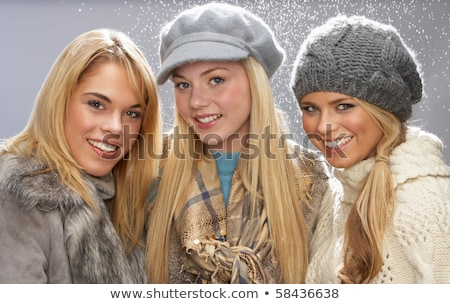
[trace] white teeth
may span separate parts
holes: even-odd
[[[202,123],[207,123],[217,119],[218,118],[222,116],[223,115],[212,115],[212,116],[200,118],[198,118],[196,119]]]
[[[101,142],[90,140],[88,140],[89,143],[98,148],[106,152],[114,152],[117,148],[117,146],[112,145]]]
[[[352,137],[344,137],[344,138],[337,139],[339,140],[328,142],[330,141],[325,141],[325,145],[330,148],[336,148],[350,141]]]

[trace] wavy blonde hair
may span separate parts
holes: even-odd
[[[238,165],[243,181],[244,186],[250,194],[251,200],[251,209],[256,210],[257,199],[262,199],[268,215],[272,247],[272,253],[276,258],[281,271],[282,281],[286,283],[300,283],[304,282],[308,261],[307,245],[308,241],[301,205],[303,199],[297,190],[299,185],[294,185],[294,179],[289,177],[295,173],[289,171],[286,166],[287,145],[282,149],[274,149],[275,158],[261,157],[240,160]],[[170,239],[174,216],[182,209],[188,194],[182,189],[187,189],[192,181],[197,161],[201,158],[206,157],[206,148],[183,119],[178,112],[175,118],[175,126],[180,129],[173,134],[171,146],[178,146],[169,150],[167,159],[165,159],[160,184],[149,223],[149,230],[147,242],[147,270],[150,283],[169,283],[169,257]],[[263,138],[266,127],[270,125],[270,133],[276,135],[278,140],[283,135],[282,128],[279,124],[269,81],[263,68],[254,58],[250,57],[241,62],[246,71],[249,81],[251,93],[250,134],[258,134],[257,138],[249,138],[249,145],[260,148],[264,152],[268,144]],[[175,155],[175,150],[186,156],[184,160]],[[188,140],[184,137],[188,134]],[[181,133],[184,138],[180,138]]]
[[[114,168],[113,172],[116,182],[116,194],[112,203],[112,220],[124,244],[130,247],[135,246],[144,226],[145,206],[145,194],[152,179],[157,173],[158,159],[142,160],[149,148],[158,153],[161,146],[159,135],[161,131],[161,122],[159,104],[154,77],[146,58],[134,42],[124,33],[109,29],[97,29],[79,35],[66,47],[53,64],[39,92],[30,118],[25,128],[17,135],[6,141],[3,153],[11,152],[25,158],[33,157],[59,175],[63,184],[79,194],[92,209],[96,210],[94,203],[89,195],[82,174],[83,170],[73,158],[65,138],[64,127],[68,104],[83,75],[92,72],[104,63],[115,62],[119,63],[126,69],[131,84],[138,98],[144,112],[140,134],[137,140],[128,153]],[[152,133],[151,141],[144,138]]]
[[[394,206],[394,194],[392,178],[388,165],[389,156],[392,150],[405,140],[406,127],[395,115],[369,103],[355,98],[358,103],[367,111],[378,124],[384,135],[376,146],[376,161],[366,180],[358,197],[351,210],[346,222],[344,241],[344,264],[339,273],[339,277],[342,283],[369,283],[379,272],[383,264],[383,242],[386,226],[391,218]]]

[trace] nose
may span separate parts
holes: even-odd
[[[336,132],[338,124],[331,113],[324,111],[325,112],[321,112],[320,118],[316,130],[321,139],[328,138],[333,138],[332,134]]]
[[[189,102],[191,108],[196,109],[207,107],[210,103],[210,98],[208,93],[206,89],[204,89],[200,86],[198,86],[192,88],[191,94]]]
[[[123,114],[118,112],[114,112],[109,115],[105,116],[101,126],[102,130],[106,133],[111,134],[115,134],[119,135],[122,133],[123,129]]]

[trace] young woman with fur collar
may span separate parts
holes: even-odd
[[[55,62],[40,91],[29,123],[21,133],[5,142],[0,155],[0,283],[147,283],[143,259],[145,250],[142,244],[145,210],[145,197],[148,184],[157,172],[157,159],[142,160],[146,153],[158,151],[160,144],[158,136],[152,136],[153,142],[145,142],[144,134],[160,134],[160,113],[153,75],[143,54],[127,35],[107,28],[82,33],[68,45]],[[132,206],[141,212],[123,212]],[[132,233],[136,238],[128,238]]]

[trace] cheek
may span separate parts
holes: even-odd
[[[177,116],[180,116],[187,124],[191,124],[191,115],[190,111],[186,105],[187,104],[179,103],[181,104],[176,104],[176,109]]]
[[[251,105],[251,93],[249,87],[245,84],[247,83],[243,83],[240,85],[236,85],[235,87],[231,87],[227,90],[223,92],[222,93],[222,98],[220,99],[222,104],[229,104],[231,100],[232,101],[242,104],[250,109]]]
[[[176,108],[180,109],[185,108],[187,108],[189,103],[189,99],[185,96],[187,94],[183,94],[179,92],[175,92],[174,95],[174,99]]]
[[[373,119],[373,118],[367,115],[355,115],[347,118],[349,119],[346,122],[347,129],[351,130],[354,134],[359,134],[364,137],[368,141],[378,140],[382,131],[377,123]]]
[[[71,112],[73,113],[66,118],[64,129],[65,127],[65,132],[66,138],[68,142],[73,142],[75,138],[79,138],[78,137],[77,135],[85,133],[89,128],[89,121],[86,121],[82,114],[77,116],[75,112]]]
[[[314,132],[315,127],[314,126],[314,122],[312,118],[304,115],[302,115],[302,126],[306,134],[310,134]]]
[[[188,111],[188,102],[183,99],[184,98],[176,97],[175,99],[175,103],[176,111],[178,112],[184,117],[187,115]]]
[[[372,156],[376,155],[376,150],[379,142],[382,138],[383,137],[383,133],[381,129],[378,125],[374,124],[373,124],[371,129],[367,130],[366,134],[366,141],[367,141],[366,145],[370,148],[372,152]]]
[[[75,134],[81,132],[85,132],[90,129],[92,129],[95,124],[97,124],[97,120],[93,119],[89,111],[87,111],[82,103],[76,99],[72,99],[69,103],[67,110],[67,113],[65,117],[65,133]]]

